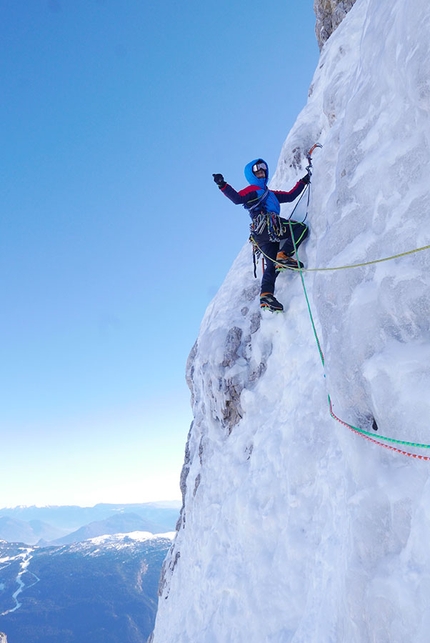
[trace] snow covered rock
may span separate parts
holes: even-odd
[[[337,28],[354,4],[356,0],[314,0],[314,9],[316,16],[316,26],[315,31],[320,49],[336,28]]]
[[[190,430],[182,479],[184,503],[175,540],[165,564],[152,643],[427,643],[430,624],[430,504],[430,376],[430,249],[430,218],[430,8],[427,0],[416,0],[413,12],[403,1],[358,0],[325,45],[311,87],[309,99],[284,144],[272,187],[286,189],[304,172],[307,151],[316,140],[324,146],[314,152],[314,172],[308,220],[312,233],[298,253],[310,271],[303,275],[307,298],[299,275],[287,271],[278,278],[276,295],[286,308],[284,315],[261,314],[248,244],[242,250],[205,315],[187,370],[193,394],[194,421]],[[343,422],[336,422],[329,413],[328,394],[335,414]],[[399,451],[423,455],[423,461],[402,455]]]

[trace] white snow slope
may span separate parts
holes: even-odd
[[[325,360],[325,370],[321,363],[299,274],[290,271],[279,276],[276,293],[287,309],[284,314],[259,313],[258,282],[252,276],[251,249],[246,243],[206,314],[189,364],[195,419],[189,435],[184,472],[185,505],[179,530],[166,563],[153,643],[428,643],[430,639],[430,461],[414,459],[365,439],[330,416],[327,395],[331,396],[334,412],[344,421],[377,436],[430,445],[430,249],[382,262],[343,270],[306,272],[303,276]],[[359,0],[324,47],[306,106],[285,142],[271,187],[289,189],[305,169],[304,152],[317,140],[324,146],[314,152],[314,173],[309,215],[311,234],[299,253],[308,268],[326,268],[373,261],[430,244],[430,6],[427,0]],[[430,449],[378,440],[391,448],[430,456]],[[231,216],[243,216],[246,236],[246,213],[238,209]],[[371,429],[374,417],[380,430]]]

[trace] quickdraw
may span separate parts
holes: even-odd
[[[253,219],[250,225],[250,231],[251,235],[255,234],[260,235],[264,230],[267,227],[268,234],[270,241],[276,242],[280,240],[280,236],[284,233],[284,227],[280,216],[274,213],[261,213],[255,217]]]

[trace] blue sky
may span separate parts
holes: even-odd
[[[189,392],[184,380],[185,362],[195,340],[204,311],[248,236],[247,214],[224,199],[212,181],[212,172],[221,172],[237,188],[244,187],[243,166],[260,155],[275,169],[282,143],[304,104],[318,57],[312,0],[259,2],[252,0],[156,2],[137,0],[29,0],[25,3],[0,0],[0,61],[4,101],[0,103],[2,201],[0,223],[1,312],[0,415],[3,484],[0,493],[0,507],[21,504],[93,504],[97,502],[140,502],[179,497],[178,481],[191,414]]]

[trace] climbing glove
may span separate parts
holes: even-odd
[[[305,176],[300,179],[304,184],[308,185],[310,182],[311,177],[310,176],[309,171]]]
[[[226,183],[222,174],[216,173],[218,174],[213,174],[213,179],[214,181],[218,186],[221,190],[226,184]]]

